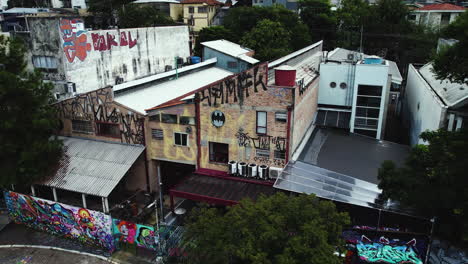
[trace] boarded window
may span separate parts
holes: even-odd
[[[164,138],[163,134],[163,130],[161,129],[153,129],[151,130],[152,138],[158,140],[163,140]]]
[[[256,129],[256,133],[259,134],[266,134],[267,132],[267,112],[261,111],[257,111]]]
[[[47,56],[33,56],[33,64],[35,68],[50,69],[57,69],[57,60],[55,57]]]
[[[256,156],[259,157],[264,157],[269,158],[270,154],[270,151],[268,150],[260,149],[256,149]]]
[[[195,119],[194,117],[184,116],[180,116],[180,124],[187,125],[195,125]]]
[[[79,120],[72,120],[72,131],[78,133],[93,133],[93,127],[91,121]]]
[[[97,135],[102,136],[111,137],[120,138],[120,131],[119,124],[108,123],[100,122],[96,122],[97,134]]]
[[[161,117],[161,122],[166,123],[177,123],[177,115],[167,114],[162,114]]]
[[[274,153],[274,158],[277,159],[282,159],[284,160],[286,156],[286,152],[283,150],[275,150]]]
[[[174,133],[174,144],[180,146],[188,146],[188,134],[182,133]]]

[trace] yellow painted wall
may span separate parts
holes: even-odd
[[[178,21],[180,17],[183,17],[183,8],[182,4],[175,4],[171,3],[170,6],[170,14],[171,18],[175,21]]]
[[[212,6],[201,4],[183,4],[183,11],[184,23],[189,25],[189,27],[192,31],[199,32],[202,28],[210,26],[219,6]],[[198,13],[198,7],[206,7],[207,9],[207,13]],[[189,19],[193,16],[194,21],[194,25],[192,27],[189,23]],[[189,8],[191,7],[195,8],[194,9],[194,13],[189,13]]]

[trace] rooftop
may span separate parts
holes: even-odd
[[[414,11],[463,11],[466,9],[463,7],[459,6],[448,3],[441,3],[439,4],[435,4],[427,5],[423,7],[417,9]]]
[[[199,4],[216,5],[224,5],[224,4],[218,1],[214,0],[183,0],[179,2],[182,4]]]
[[[154,3],[171,3],[180,4],[180,2],[176,0],[137,0],[131,3],[137,4]]]
[[[111,192],[124,176],[146,147],[139,145],[133,145],[69,137],[58,137],[63,140],[64,148],[64,154],[59,163],[59,167],[55,175],[42,183],[44,185],[70,191],[103,197],[108,197]]]
[[[438,96],[442,99],[443,103],[449,107],[457,107],[462,106],[468,103],[468,85],[464,84],[454,83],[448,80],[441,80],[437,79],[435,75],[432,71],[433,68],[430,62],[419,69],[419,72],[421,75]]]
[[[410,148],[407,146],[385,141],[381,141],[371,138],[348,133],[344,131],[340,130],[321,128],[317,128],[307,142],[298,159],[300,161],[314,165],[332,171],[337,172],[367,182],[378,184],[377,174],[382,162],[386,160],[391,160],[395,162],[397,166],[402,166],[406,157],[409,153]]]
[[[49,9],[47,8],[29,8],[16,7],[9,9],[2,12],[4,14],[33,14],[43,12],[49,12]]]
[[[145,113],[145,111],[178,98],[188,96],[191,92],[231,75],[232,73],[223,69],[215,67],[211,67],[207,68],[203,68],[198,71],[184,75],[176,79],[169,80],[153,84],[149,84],[139,88],[133,88],[123,92],[115,94],[115,101],[124,105],[141,113]]]
[[[235,43],[222,39],[221,40],[217,40],[204,42],[200,43],[204,46],[218,51],[226,54],[233,57],[238,58],[252,64],[258,63],[260,61],[245,54],[251,52],[252,50]]]

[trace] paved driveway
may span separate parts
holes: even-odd
[[[0,263],[5,264],[62,264],[66,263],[83,264],[109,264],[110,262],[94,257],[62,251],[50,249],[32,248],[0,248]]]

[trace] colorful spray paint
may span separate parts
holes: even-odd
[[[158,237],[153,227],[142,225],[136,224],[131,222],[115,219],[113,219],[113,233],[117,243],[122,243],[135,244],[140,247],[153,250],[157,250],[158,242]]]
[[[114,247],[111,225],[112,224],[111,217],[103,213],[62,204],[17,193],[7,191],[4,195],[10,218],[16,223],[20,224],[24,224],[29,227],[55,235],[78,240],[83,243],[93,246],[101,247],[113,252]]]
[[[400,245],[393,245],[389,244],[389,240],[385,238],[381,238],[379,243],[371,242],[367,239],[363,239],[356,244],[356,247],[359,258],[363,261],[371,263],[400,263],[423,264],[422,260],[418,256],[414,249],[414,247],[416,242],[415,238],[406,244]]]

